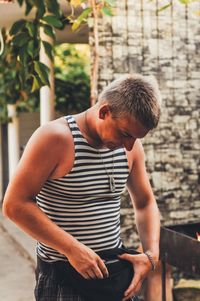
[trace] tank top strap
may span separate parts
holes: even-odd
[[[72,135],[74,139],[75,142],[78,138],[79,142],[81,138],[84,142],[85,140],[85,139],[82,134],[76,122],[74,117],[71,115],[67,115],[69,116],[65,116],[65,118],[67,121],[70,129],[72,133]]]

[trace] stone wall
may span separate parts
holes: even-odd
[[[99,23],[100,35],[100,68],[99,91],[108,83],[123,74],[137,72],[146,75],[154,74],[159,83],[163,98],[162,115],[159,127],[143,141],[146,155],[147,167],[155,195],[159,205],[163,224],[173,224],[199,220],[200,212],[200,134],[199,126],[200,122],[200,51],[199,2],[194,2],[188,6],[182,4],[177,0],[172,1],[174,5],[156,15],[156,9],[170,1],[155,1],[141,0],[135,1],[129,0],[123,1],[117,0],[116,14],[111,18],[106,16]],[[132,221],[134,217],[128,201],[128,197],[124,195],[122,203],[122,235],[130,245],[136,238],[136,234],[132,232]],[[90,45],[94,44],[90,36]]]

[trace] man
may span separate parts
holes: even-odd
[[[126,185],[130,194],[135,211],[136,222],[144,253],[138,255],[126,254],[120,255],[118,260],[130,262],[134,270],[133,279],[124,293],[123,300],[130,300],[140,290],[142,282],[149,272],[155,267],[159,254],[159,238],[160,228],[159,213],[146,172],[144,154],[140,138],[144,137],[149,131],[157,126],[160,114],[160,98],[157,84],[148,78],[134,73],[116,80],[106,87],[100,95],[97,103],[85,112],[72,116],[62,117],[39,128],[33,135],[27,145],[16,172],[8,187],[5,197],[3,209],[4,213],[23,230],[38,241],[37,252],[39,262],[37,274],[37,283],[35,292],[36,300],[42,301],[57,300],[85,300],[76,290],[55,278],[54,269],[47,273],[42,267],[55,266],[55,262],[69,262],[74,269],[85,279],[98,279],[109,278],[108,265],[97,253],[99,251],[122,247],[120,236],[120,195]]]

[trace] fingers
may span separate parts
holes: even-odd
[[[106,267],[106,266],[103,261],[100,257],[98,257],[96,263],[95,261],[95,266],[94,264],[87,269],[88,270],[82,271],[81,275],[86,279],[100,279],[107,278],[109,274],[108,275],[108,271]]]
[[[96,273],[92,270],[88,271],[87,271],[86,275],[87,273],[87,278],[85,279],[93,279],[100,278],[102,277],[97,277]]]
[[[125,253],[121,255],[118,255],[119,258],[125,260],[129,261],[133,263],[133,255],[126,253]]]
[[[103,278],[107,278],[109,275],[109,273],[105,264],[103,260],[99,257],[98,264],[100,270],[103,276]]]
[[[91,279],[102,279],[104,278],[103,274],[99,268],[100,267],[95,267],[91,270],[87,271],[87,273]]]
[[[70,263],[75,269],[78,273],[79,273],[86,279],[93,279],[97,278],[100,279],[108,277],[108,271],[106,266],[104,262],[94,251],[83,244],[79,242],[77,242],[76,248],[70,250],[72,251],[66,255]]]
[[[126,260],[132,263],[134,267],[134,277],[131,282],[129,286],[125,292],[124,295],[123,301],[128,300],[139,292],[141,288],[144,277],[146,273],[145,271],[146,267],[142,264],[142,258],[138,255],[133,255],[125,253],[126,254],[119,255],[118,257],[123,260]]]
[[[94,269],[87,271],[87,274],[91,277],[89,278],[96,279],[94,278],[100,279],[107,278],[109,274],[105,264],[101,259],[99,256],[97,263],[98,265],[92,268]]]
[[[142,281],[140,277],[139,276],[137,277],[138,276],[134,277],[131,283],[126,291],[125,290],[123,301],[128,300],[135,295],[140,291],[142,285]]]

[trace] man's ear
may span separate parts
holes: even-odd
[[[101,119],[105,119],[105,118],[109,113],[110,115],[110,109],[108,104],[104,104],[100,107],[99,112],[99,118]]]

